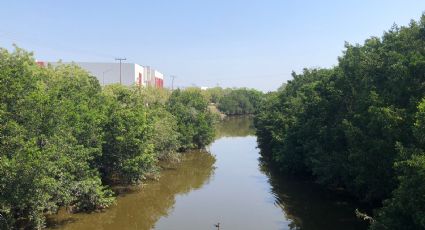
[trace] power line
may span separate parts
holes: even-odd
[[[172,80],[172,90],[174,90],[174,79],[177,77],[173,75],[170,76],[170,77]]]

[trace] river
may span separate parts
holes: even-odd
[[[252,119],[248,117],[227,118],[218,125],[216,140],[208,147],[207,151],[197,151],[184,154],[181,163],[166,164],[159,180],[146,182],[142,187],[134,188],[122,193],[117,199],[116,205],[102,212],[73,214],[69,214],[63,210],[58,214],[49,218],[50,229],[75,230],[90,230],[94,229],[105,230],[119,229],[138,230],[156,229],[161,230],[188,230],[215,229],[214,224],[220,223],[220,229],[226,230],[297,229],[315,230],[360,229],[367,229],[366,225],[355,217],[354,211],[357,205],[347,197],[326,190],[311,182],[286,178],[274,172],[260,157],[259,151],[256,147],[256,139],[252,125]]]

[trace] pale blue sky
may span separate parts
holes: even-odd
[[[425,0],[360,0],[344,1],[260,0],[256,1],[242,0],[191,0],[167,1],[163,0],[139,1],[41,1],[0,1],[0,46],[10,49],[13,42],[21,47],[34,52],[37,59],[51,61],[61,59],[65,61],[74,61],[113,62],[115,56],[126,57],[129,62],[152,66],[167,75],[176,75],[175,85],[180,86],[196,85],[200,86],[251,87],[266,91],[275,89],[282,83],[289,79],[292,70],[299,71],[304,67],[330,67],[336,63],[346,41],[353,43],[360,43],[370,36],[380,36],[394,24],[407,25],[411,19],[418,20],[425,8]],[[170,81],[166,78],[166,86]]]

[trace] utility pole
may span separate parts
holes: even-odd
[[[218,230],[220,230],[220,223],[218,223],[214,225]]]
[[[113,69],[109,69],[102,72],[102,78],[103,86],[105,86],[105,80],[104,82],[105,78],[104,80],[105,73],[106,73],[112,70]]]
[[[116,62],[118,60],[120,63],[120,84],[122,84],[121,69],[122,60],[123,61],[127,59],[125,58],[115,58]]]
[[[172,78],[172,92],[174,88],[174,79],[177,77],[173,75],[169,76]]]

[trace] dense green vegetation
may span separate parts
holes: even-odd
[[[220,99],[218,106],[219,110],[228,115],[237,115],[254,114],[260,106],[262,98],[262,93],[253,89],[249,89],[241,88],[239,89],[234,89]]]
[[[383,200],[383,206],[376,211],[371,229],[425,229],[425,152],[424,125],[425,117],[425,14],[419,22],[412,21],[409,26],[403,27],[394,26],[380,38],[372,37],[366,40],[363,45],[353,45],[347,44],[344,53],[338,60],[338,65],[330,69],[306,69],[300,74],[293,73],[293,79],[277,92],[270,93],[255,118],[259,145],[264,156],[276,164],[283,173],[312,176],[319,182],[329,187],[343,189],[364,201],[379,205]]]
[[[209,88],[207,89],[202,91],[205,96],[211,103],[218,104],[223,97],[229,93],[232,89],[230,88],[223,88],[218,86],[216,87]]]
[[[31,54],[17,48],[13,53],[0,48],[0,228],[24,227],[29,228],[42,228],[45,224],[45,215],[56,212],[61,206],[73,211],[89,211],[109,207],[114,201],[114,195],[109,186],[113,183],[137,183],[158,171],[158,160],[174,157],[179,150],[203,147],[210,143],[214,135],[212,115],[207,111],[207,100],[198,93],[183,91],[170,92],[165,90],[145,89],[112,85],[102,88],[97,80],[86,72],[76,66],[71,65],[43,68],[37,66]]]
[[[262,101],[263,97],[263,93],[254,89],[240,88],[229,88],[213,87],[202,92],[208,98],[210,102],[216,104],[218,109],[223,113],[227,115],[245,115],[254,114],[258,109]]]
[[[177,129],[181,135],[180,136],[180,148],[182,149],[203,148],[213,140],[214,136],[214,127],[213,129],[214,116],[208,111],[208,100],[204,97],[199,89],[189,89],[184,91],[178,90],[173,91],[167,104],[167,108],[175,117],[177,121]]]

